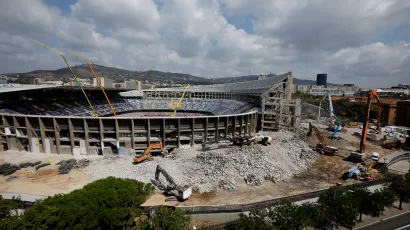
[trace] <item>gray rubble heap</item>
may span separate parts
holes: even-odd
[[[179,185],[189,185],[201,192],[207,192],[218,189],[234,190],[238,183],[245,183],[252,186],[256,186],[260,185],[265,181],[280,181],[306,169],[308,163],[312,161],[315,157],[315,152],[309,148],[308,144],[299,139],[298,135],[287,131],[280,131],[271,133],[262,133],[273,137],[272,145],[267,146],[259,145],[244,146],[242,148],[234,146],[227,148],[224,145],[219,148],[207,151],[202,151],[201,145],[185,146],[175,149],[172,153],[172,158],[155,157],[153,161],[146,161],[136,165],[132,165],[132,157],[118,156],[108,157],[92,162],[90,167],[86,168],[90,176],[90,181],[110,176],[114,176],[124,178],[130,178],[145,182],[151,182],[155,174],[156,165],[159,164],[170,174]]]

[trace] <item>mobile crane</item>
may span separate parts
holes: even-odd
[[[373,97],[375,97],[377,101],[378,105],[377,114],[377,130],[380,130],[380,115],[381,101],[378,95],[376,90],[370,90],[368,93],[366,106],[365,111],[365,117],[364,119],[362,132],[360,144],[360,149],[357,151],[353,152],[350,154],[350,158],[356,160],[360,161],[364,161],[370,156],[369,154],[365,154],[365,145],[367,134],[369,123],[369,117],[371,108],[371,104]]]
[[[331,137],[332,139],[336,138],[336,136],[337,132],[341,130],[341,126],[340,121],[336,115],[334,110],[333,107],[331,96],[331,94],[329,93],[322,98],[319,104],[319,108],[317,122],[319,124],[320,115],[321,109],[321,105],[325,98],[328,97],[329,103],[330,116],[330,120],[329,129],[334,130],[334,131]]]

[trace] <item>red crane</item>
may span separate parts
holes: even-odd
[[[362,136],[361,137],[359,153],[364,153],[365,145],[367,134],[368,127],[369,123],[369,116],[371,108],[371,102],[373,98],[374,97],[375,97],[378,103],[377,116],[377,129],[380,130],[380,115],[381,101],[378,95],[376,90],[370,90],[368,93],[366,107],[365,114],[365,118],[363,124]]]

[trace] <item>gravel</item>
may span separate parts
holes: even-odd
[[[220,148],[207,151],[202,151],[201,145],[187,146],[183,146],[174,150],[169,158],[159,157],[154,157],[154,161],[146,161],[136,165],[132,164],[132,156],[107,156],[98,160],[93,161],[90,166],[84,169],[88,173],[90,181],[112,176],[123,178],[130,178],[145,182],[150,182],[154,178],[156,167],[159,164],[170,174],[179,185],[189,185],[201,192],[207,192],[219,189],[234,190],[237,183],[245,183],[252,186],[256,186],[260,185],[265,181],[271,181],[275,182],[283,180],[293,175],[306,169],[307,165],[314,160],[316,154],[313,150],[309,148],[308,144],[301,140],[297,134],[287,131],[281,131],[270,133],[260,133],[273,137],[272,145],[266,146],[257,144],[240,148],[235,146],[230,147],[224,146]]]

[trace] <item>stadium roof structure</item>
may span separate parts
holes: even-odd
[[[0,84],[0,93],[8,93],[25,91],[44,90],[56,89],[71,90],[77,90],[80,88],[77,86],[69,86],[53,85],[49,85],[41,84],[43,85],[25,84]],[[102,90],[98,87],[83,86],[83,89],[87,91],[97,91]],[[119,91],[117,92],[129,91],[129,89],[109,88],[104,88],[104,90],[109,91]]]
[[[0,93],[12,92],[21,91],[31,90],[38,89],[46,89],[58,87],[60,86],[56,85],[38,85],[20,84],[0,84]]]
[[[193,86],[188,89],[189,92],[223,92],[236,93],[257,94],[259,95],[264,93],[273,87],[280,83],[284,81],[289,77],[288,73],[260,80],[247,81],[243,82],[233,83],[220,84],[208,85],[199,85]],[[156,88],[158,89],[146,90],[149,91],[179,91],[184,88]]]

